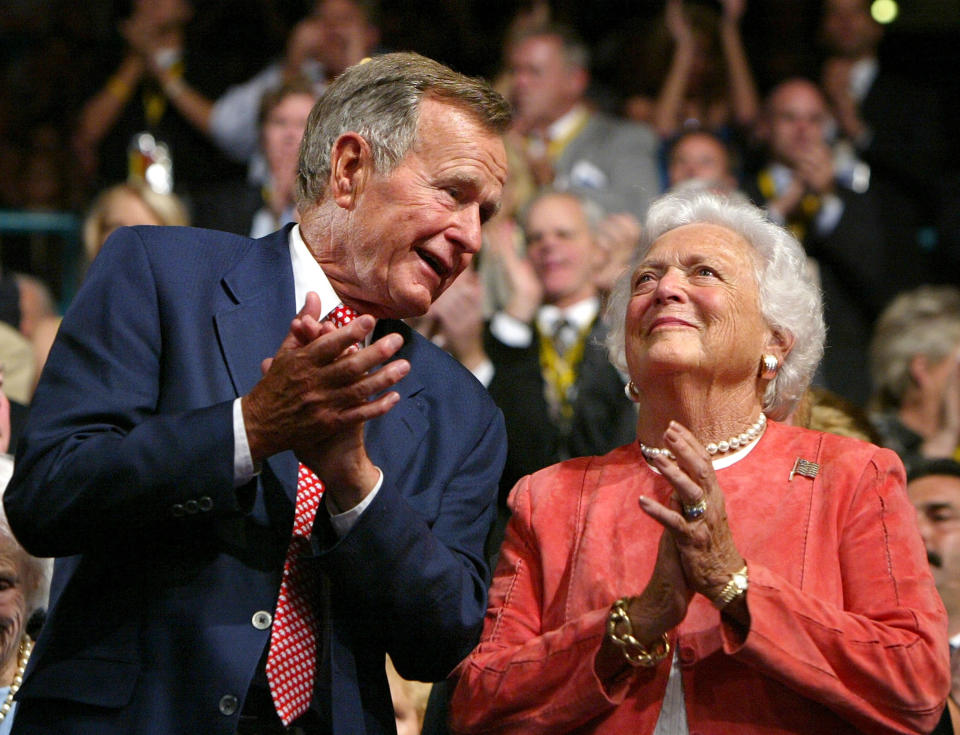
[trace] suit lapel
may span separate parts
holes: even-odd
[[[411,372],[392,388],[400,394],[400,400],[386,415],[368,423],[366,427],[367,449],[372,461],[383,469],[384,473],[395,478],[405,477],[407,468],[415,455],[415,451],[429,428],[421,393],[424,387],[422,380],[425,356],[423,352],[425,346],[421,344],[411,328],[402,322],[393,320],[380,320],[374,334],[375,339],[396,331],[404,337],[404,344],[398,352],[396,357],[410,360]]]
[[[245,395],[261,378],[260,363],[265,358],[273,356],[288,329],[295,312],[293,274],[289,255],[287,235],[289,228],[285,229],[253,243],[246,253],[222,279],[226,297],[215,318],[221,350],[237,395]]]
[[[295,313],[293,272],[289,254],[287,228],[255,242],[221,281],[225,295],[223,304],[214,317],[222,354],[237,395],[246,395],[261,378],[260,365],[263,359],[273,356],[288,331],[290,322]],[[291,452],[284,452],[267,459],[274,473],[281,481],[291,501],[295,496],[296,460]]]

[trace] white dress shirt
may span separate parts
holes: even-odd
[[[579,333],[595,319],[599,311],[599,299],[592,297],[564,309],[551,305],[542,305],[538,311],[535,320],[540,331],[545,334],[552,334],[559,319],[566,319]],[[533,342],[533,331],[530,325],[500,310],[491,318],[490,329],[494,337],[507,346],[518,348],[527,348]],[[485,387],[489,387],[495,373],[495,369],[491,361],[488,359],[472,370],[474,375]]]

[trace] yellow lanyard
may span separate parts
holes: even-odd
[[[164,93],[151,84],[146,84],[143,89],[142,101],[147,128],[153,130],[163,117],[167,107],[167,99]],[[176,79],[182,79],[184,72],[184,64],[181,60],[174,63],[169,69],[169,73]]]
[[[557,350],[553,340],[549,335],[539,333],[539,351],[541,370],[545,380],[545,397],[555,419],[568,424],[573,418],[573,388],[576,381],[578,368],[584,356],[586,339],[592,325],[588,324],[578,332],[576,340],[562,356]]]
[[[560,157],[568,144],[579,135],[588,122],[589,116],[586,110],[581,110],[579,116],[564,134],[554,139],[550,140],[547,146],[547,153],[550,160],[554,162]]]
[[[811,223],[821,207],[820,197],[814,194],[806,193],[801,200],[799,214],[787,215],[786,226],[797,239],[802,243]],[[772,175],[765,169],[758,174],[757,181],[760,192],[766,201],[772,200],[777,195]]]

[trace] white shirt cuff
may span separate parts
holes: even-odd
[[[533,341],[533,333],[530,325],[504,312],[500,311],[494,314],[491,320],[490,327],[491,333],[500,341],[508,346],[520,348],[528,347]]]
[[[342,538],[353,528],[379,491],[383,483],[384,477],[382,470],[378,467],[379,478],[374,487],[360,503],[345,512],[341,512],[330,495],[324,493],[325,504],[334,530],[338,537]]]
[[[240,487],[250,481],[259,472],[259,468],[254,466],[248,442],[242,411],[241,397],[234,400],[233,409],[234,457],[234,487]]]
[[[489,359],[485,359],[484,361],[471,370],[472,373],[477,380],[486,387],[489,387],[495,373],[495,369],[493,363]]]
[[[837,226],[844,212],[844,203],[836,194],[826,194],[821,199],[821,205],[816,217],[815,224],[817,234],[824,237],[829,235]]]

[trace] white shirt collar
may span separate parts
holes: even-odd
[[[581,121],[584,116],[588,114],[585,106],[578,104],[573,106],[570,110],[548,126],[546,131],[548,140],[552,141],[557,140],[561,140],[568,136]]]
[[[778,161],[774,161],[769,165],[768,169],[774,188],[775,194],[778,195],[788,188],[794,177],[793,169]]]
[[[298,313],[303,306],[308,292],[313,291],[319,295],[321,302],[321,319],[327,315],[331,310],[341,303],[341,299],[334,290],[319,264],[309,250],[303,240],[299,230],[299,225],[295,225],[289,232],[289,247],[294,279],[295,291],[295,302]]]
[[[550,305],[544,305],[539,308],[537,315],[537,326],[543,334],[552,334],[557,323],[561,318],[566,319],[577,331],[581,331],[594,321],[599,311],[599,300],[595,297],[590,297],[563,309]]]

